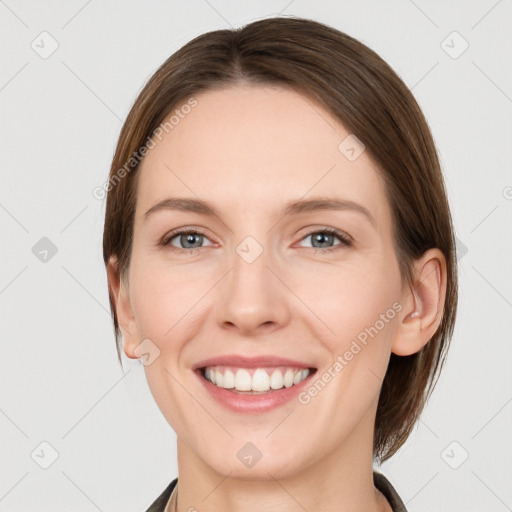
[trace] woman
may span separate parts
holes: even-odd
[[[457,273],[453,228],[442,175],[430,130],[412,94],[388,65],[367,46],[328,26],[298,17],[260,20],[237,30],[221,30],[200,35],[175,53],[157,70],[137,98],[122,129],[110,172],[103,244],[119,360],[121,343],[126,356],[141,359],[154,400],[177,435],[178,474],[148,511],[260,511],[331,510],[400,511],[407,510],[389,481],[373,468],[373,461],[386,461],[404,444],[432,391],[453,332],[457,301]]]

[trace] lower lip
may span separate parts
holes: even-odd
[[[227,389],[218,387],[203,377],[199,369],[196,374],[207,391],[217,402],[232,411],[247,414],[257,414],[267,412],[285,404],[298,395],[304,387],[308,385],[312,377],[317,371],[310,371],[308,377],[299,383],[288,388],[284,387],[279,390],[269,391],[268,393],[251,395],[251,394],[236,393]]]

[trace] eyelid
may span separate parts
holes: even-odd
[[[306,247],[306,249],[312,250],[316,253],[329,253],[337,250],[342,248],[351,247],[354,241],[352,237],[345,232],[335,228],[324,226],[315,226],[309,228],[308,232],[301,236],[299,242],[317,233],[322,233],[331,235],[338,238],[341,242],[330,247],[323,248],[311,247]]]
[[[354,242],[354,239],[346,232],[342,230],[333,227],[322,225],[316,225],[310,226],[302,229],[307,230],[305,234],[301,235],[301,240],[306,237],[311,235],[315,233],[324,232],[340,237],[343,240],[350,243]]]
[[[171,245],[171,240],[183,234],[195,234],[200,235],[207,239],[214,244],[210,239],[201,228],[187,227],[183,227],[181,228],[177,228],[167,233],[161,240],[159,244],[165,247],[171,247],[173,250],[187,252],[191,252],[199,249],[203,249],[205,247],[201,247],[189,249],[185,249],[177,247]]]
[[[300,242],[316,233],[324,233],[332,235],[336,237],[340,240],[340,243],[333,246],[325,248],[307,247],[306,248],[311,249],[317,252],[330,252],[336,250],[341,246],[347,247],[351,246],[354,240],[350,235],[345,232],[335,228],[320,225],[318,226],[309,227],[308,231],[300,236],[299,241]],[[165,247],[169,247],[174,251],[190,253],[202,249],[207,247],[200,247],[187,249],[176,247],[170,244],[170,241],[180,235],[185,234],[196,234],[204,237],[214,244],[201,228],[189,227],[177,228],[166,234],[159,243],[161,245]]]

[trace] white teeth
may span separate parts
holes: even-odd
[[[257,369],[252,377],[252,390],[257,391],[268,391],[270,387],[270,378],[266,372],[266,371],[261,369]]]
[[[251,375],[247,370],[243,369],[239,369],[236,373],[235,380],[235,389],[242,391],[250,391],[252,382],[251,381]]]
[[[209,367],[205,369],[205,378],[219,387],[241,391],[250,391],[263,392],[271,390],[278,390],[284,387],[288,388],[299,383],[308,377],[310,372],[309,369],[297,369],[280,367],[275,369],[269,368],[265,369],[261,368],[255,369],[252,374],[247,369],[241,368],[232,370],[228,368],[218,367]]]
[[[283,386],[283,377],[282,373],[278,370],[275,370],[272,374],[270,378],[270,387],[273,389],[281,389]]]
[[[287,370],[284,377],[284,386],[287,387],[287,388],[292,386],[294,382],[294,373],[292,369],[287,369]]]
[[[299,371],[295,373],[295,375],[293,379],[293,384],[298,384],[302,379],[303,381],[302,372],[303,371]],[[216,376],[217,378],[217,373]]]
[[[223,387],[229,389],[234,388],[235,386],[235,377],[232,371],[228,370],[227,369],[224,373]]]
[[[211,369],[213,368],[206,368],[205,373],[205,378],[211,382],[215,384],[216,383],[215,378],[215,372]]]

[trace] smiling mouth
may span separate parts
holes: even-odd
[[[263,394],[274,392],[297,385],[316,372],[316,368],[301,368],[289,366],[268,367],[260,368],[245,368],[229,366],[210,366],[199,368],[196,370],[202,378],[216,386],[238,394],[254,395]]]

